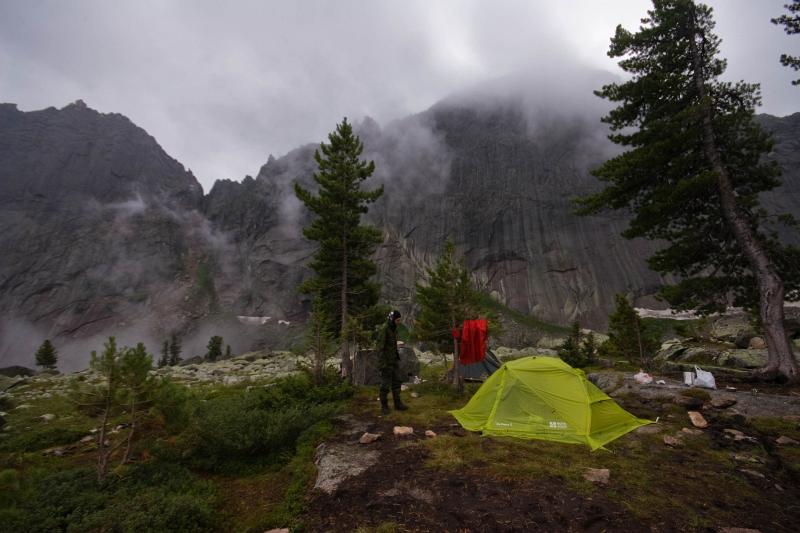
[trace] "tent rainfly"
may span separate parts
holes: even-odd
[[[491,375],[463,408],[451,412],[464,428],[471,431],[481,431],[485,435],[506,436],[588,445],[593,451],[651,421],[637,418],[626,411],[587,379],[583,371],[573,368],[558,358],[550,357],[528,357],[506,363],[497,371]]]

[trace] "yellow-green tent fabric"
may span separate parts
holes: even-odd
[[[451,412],[466,430],[481,431],[485,435],[509,436],[530,439],[540,439],[568,443],[585,444],[594,450],[651,421],[637,418],[623,409],[587,379],[583,371],[573,368],[557,357],[527,357],[506,363],[486,381],[463,408]]]

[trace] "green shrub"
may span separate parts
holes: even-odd
[[[12,523],[15,530],[28,532],[63,531],[118,531],[127,532],[150,531],[206,531],[217,530],[219,526],[215,517],[218,500],[212,484],[198,479],[180,465],[160,462],[150,462],[130,469],[127,478],[111,478],[102,489],[97,485],[95,469],[75,469],[52,474],[34,473],[24,503],[15,507],[0,508],[0,518],[7,518],[12,522],[2,522],[3,528]]]
[[[0,441],[0,451],[7,452],[32,452],[55,446],[70,444],[79,440],[88,433],[84,430],[80,430],[54,427],[27,430],[21,433],[16,433],[6,439]]]
[[[4,393],[0,393],[0,411],[10,411],[14,406],[13,402],[10,396]]]
[[[187,387],[177,384],[167,378],[162,380],[156,385],[153,396],[153,405],[152,410],[164,420],[167,431],[172,432],[180,432],[188,426],[191,415],[192,402],[193,398],[191,393]]]

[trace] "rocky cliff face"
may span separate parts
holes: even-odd
[[[238,182],[218,181],[206,197],[194,177],[161,149],[153,138],[120,115],[100,114],[79,102],[63,108],[23,113],[7,103],[0,107],[0,245],[6,253],[0,255],[0,361],[13,363],[6,354],[19,351],[20,320],[36,330],[32,337],[83,338],[99,333],[113,334],[132,326],[135,336],[159,339],[168,331],[190,329],[207,317],[243,315],[293,320],[302,318],[310,302],[295,289],[308,272],[304,266],[314,249],[300,234],[309,216],[293,195],[294,181],[312,187],[314,144],[301,147],[280,158],[270,158],[255,177]],[[651,295],[667,280],[648,270],[644,259],[654,251],[653,244],[618,237],[627,224],[624,214],[615,213],[582,219],[571,214],[571,199],[599,187],[588,171],[613,151],[597,121],[579,113],[532,107],[514,96],[500,99],[451,98],[418,115],[381,127],[367,119],[357,128],[366,146],[364,157],[376,160],[377,170],[366,186],[384,185],[387,193],[371,209],[368,220],[384,230],[384,241],[377,254],[385,300],[410,312],[414,307],[411,288],[450,236],[481,284],[506,306],[563,325],[578,317],[587,326],[602,328],[616,292],[627,293],[644,306],[653,306]],[[764,198],[770,210],[800,214],[800,113],[786,118],[760,117],[777,139],[772,157],[784,167],[784,186]]]
[[[136,324],[140,331],[177,327],[184,318],[204,308],[204,295],[195,295],[193,279],[198,262],[214,253],[209,237],[213,231],[198,210],[204,193],[193,175],[163,151],[152,137],[121,115],[97,113],[79,101],[59,110],[52,108],[24,114],[8,103],[0,107],[0,246],[0,358],[31,349],[31,337],[82,338],[101,332],[118,333]]]

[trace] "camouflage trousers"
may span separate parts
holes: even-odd
[[[396,398],[401,388],[402,380],[398,365],[380,368],[380,374],[381,378],[380,387],[380,393],[383,395],[387,395],[391,389]]]

